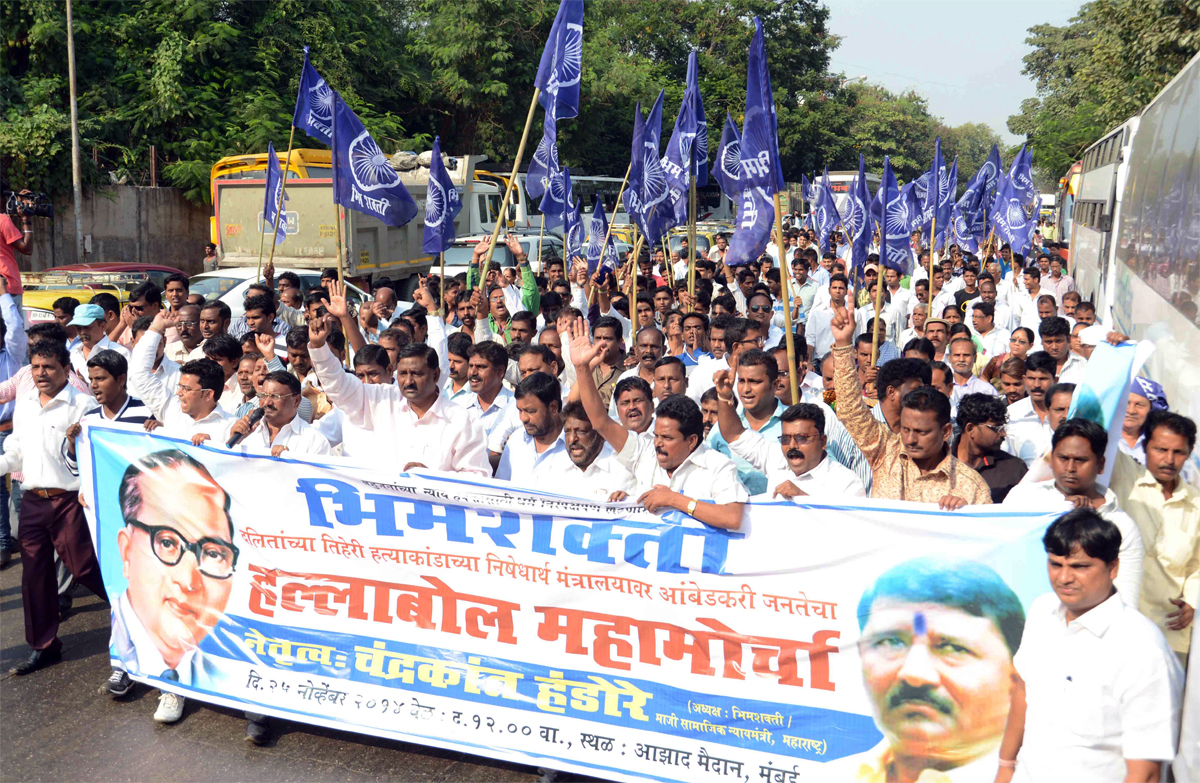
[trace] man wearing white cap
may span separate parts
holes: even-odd
[[[70,353],[71,364],[76,373],[84,379],[88,378],[87,360],[96,352],[103,350],[114,350],[128,360],[130,356],[129,349],[110,340],[105,331],[105,316],[103,308],[95,303],[77,306],[73,317],[68,325],[76,327],[80,343],[73,348]]]

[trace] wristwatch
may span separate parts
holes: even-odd
[[[689,502],[686,508],[686,513],[690,516],[694,516],[697,505],[697,500],[693,499],[689,501]]]

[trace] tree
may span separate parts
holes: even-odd
[[[982,123],[968,123],[953,127],[947,127],[939,123],[935,131],[941,137],[943,154],[948,166],[958,156],[958,185],[960,194],[965,189],[967,181],[975,174],[985,161],[993,146],[1000,143],[1000,136],[989,126]],[[1012,160],[1007,155],[1005,160]]]
[[[1084,4],[1066,26],[1039,25],[1031,28],[1026,42],[1035,50],[1024,57],[1024,73],[1034,78],[1038,96],[1022,102],[1021,112],[1008,118],[1009,131],[1029,137],[1035,166],[1044,170],[1050,180],[1057,180],[1101,134],[1139,112],[1200,49],[1200,0],[1093,0]]]

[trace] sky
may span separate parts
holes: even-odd
[[[1024,42],[1029,27],[1045,23],[1064,26],[1077,11],[1083,0],[826,0],[830,13],[829,31],[842,37],[841,46],[832,53],[831,70],[852,78],[864,75],[894,92],[912,89],[927,98],[930,111],[951,126],[980,121],[992,127],[1009,146],[1024,139],[1007,132],[1007,116],[1018,113],[1022,100],[1036,96],[1033,81],[1022,74],[1022,57],[1031,50]]]

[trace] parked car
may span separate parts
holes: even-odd
[[[124,263],[101,263],[97,262],[60,266],[21,275],[23,289],[22,308],[27,326],[53,320],[53,302],[62,297],[71,297],[86,305],[97,293],[111,293],[124,305],[132,291],[145,282],[152,282],[162,289],[167,277],[183,270],[167,266]]]
[[[236,319],[244,314],[243,302],[250,284],[260,277],[255,268],[241,267],[231,267],[201,274],[191,277],[189,292],[202,295],[208,301],[218,299],[229,306],[232,317]],[[312,269],[296,269],[280,268],[275,271],[275,280],[282,272],[293,272],[299,276],[303,293],[320,286],[320,271]],[[372,300],[370,294],[353,284],[346,282],[346,295],[349,303],[356,308],[363,302]],[[411,303],[399,303],[398,308],[403,312]]]

